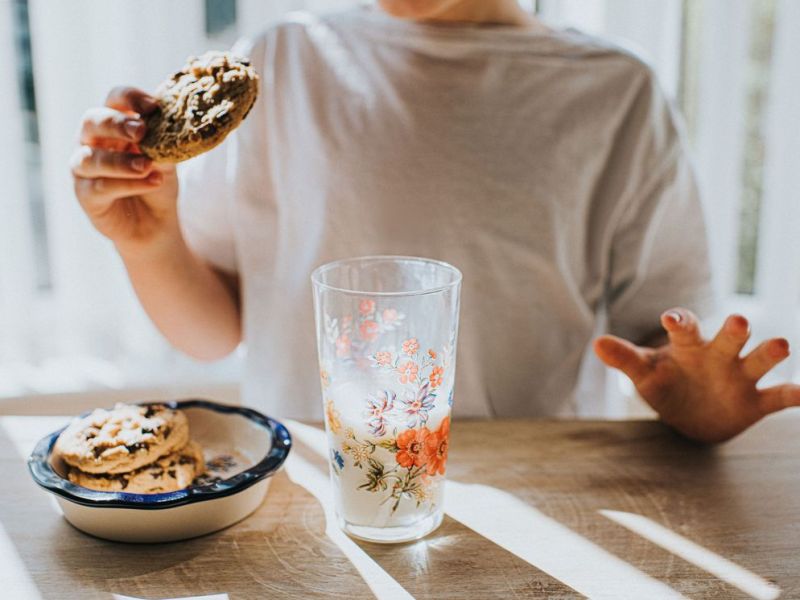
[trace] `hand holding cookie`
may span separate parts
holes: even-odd
[[[158,239],[168,242],[179,234],[177,218],[177,178],[174,165],[157,163],[140,153],[138,145],[147,131],[144,117],[158,110],[156,101],[142,90],[120,86],[109,93],[104,107],[91,108],[85,113],[80,130],[80,144],[73,155],[71,163],[75,192],[82,207],[97,230],[116,243],[121,252],[139,251]]]
[[[108,96],[105,107],[91,109],[85,113],[81,128],[80,145],[71,160],[76,196],[95,227],[114,242],[122,254],[140,254],[154,248],[168,247],[180,239],[176,205],[178,185],[174,163],[196,156],[218,145],[247,116],[257,97],[259,79],[248,60],[225,52],[208,52],[198,58],[190,58],[186,65],[159,86],[155,98],[136,88],[115,88]]]

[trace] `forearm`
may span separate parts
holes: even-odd
[[[150,249],[146,252],[128,253],[119,251],[137,296],[152,321],[173,346],[198,359],[212,360],[221,358],[231,353],[241,341],[241,322],[238,296],[211,267],[190,250],[180,235],[174,235],[170,240]]]

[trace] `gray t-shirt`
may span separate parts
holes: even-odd
[[[322,415],[309,273],[321,263],[346,257],[380,254],[418,255],[448,261],[461,269],[464,275],[455,403],[456,416],[538,416],[571,414],[582,357],[599,321],[612,332],[637,342],[659,330],[659,313],[676,304],[702,312],[711,304],[706,235],[694,178],[675,119],[649,68],[636,58],[600,40],[572,31],[544,34],[510,27],[438,26],[396,20],[373,8],[323,16],[298,13],[235,49],[250,56],[261,77],[260,96],[249,118],[222,146],[187,163],[181,171],[181,217],[187,241],[205,260],[241,276],[247,364],[242,396],[246,403],[275,415],[317,419]]]

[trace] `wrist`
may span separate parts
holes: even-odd
[[[130,266],[151,263],[155,261],[162,262],[166,259],[172,260],[188,254],[188,247],[178,227],[150,236],[146,239],[115,241],[115,248],[125,264]]]

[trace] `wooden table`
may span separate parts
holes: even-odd
[[[275,477],[266,501],[252,517],[222,532],[186,542],[158,545],[124,545],[91,538],[70,527],[59,514],[49,496],[32,483],[23,460],[37,439],[63,422],[59,417],[0,417],[0,598],[110,598],[117,594],[153,599],[224,593],[231,598],[513,598],[634,597],[748,598],[800,598],[800,413],[787,413],[766,420],[732,442],[716,448],[699,447],[682,440],[656,422],[493,421],[455,422],[448,466],[448,514],[442,527],[424,541],[396,546],[356,543],[326,525],[326,515],[316,497],[327,494],[326,463],[314,448],[319,431],[295,423],[296,443],[291,464]]]

